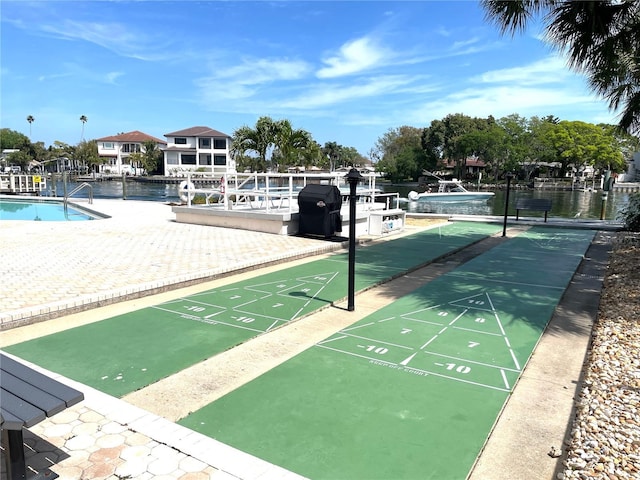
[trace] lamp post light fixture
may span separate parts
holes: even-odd
[[[349,184],[350,188],[349,199],[349,242],[348,265],[348,302],[347,311],[354,311],[355,307],[354,296],[355,298],[355,253],[356,219],[356,188],[358,183],[364,178],[356,168],[352,167],[346,176],[344,177]]]
[[[507,182],[507,187],[505,199],[504,211],[503,230],[502,237],[506,236],[508,209],[509,202],[510,186],[511,181],[514,176],[513,172],[507,172],[506,176]]]

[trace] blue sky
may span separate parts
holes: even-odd
[[[85,140],[136,130],[164,139],[166,133],[202,124],[231,135],[242,125],[254,126],[259,116],[290,120],[295,128],[307,129],[320,144],[333,140],[366,155],[388,129],[408,125],[421,128],[452,113],[495,118],[517,113],[525,117],[553,115],[565,120],[616,123],[616,114],[609,111],[605,102],[591,94],[583,77],[573,74],[540,38],[540,29],[535,27],[515,36],[501,36],[494,25],[487,23],[477,1],[305,1],[54,1],[3,0],[0,6],[1,26],[1,126],[30,135],[26,115],[33,115],[31,141],[44,141],[47,146],[58,140],[75,145],[81,140],[81,115],[86,115]]]

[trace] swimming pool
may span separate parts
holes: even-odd
[[[46,221],[82,221],[93,220],[101,218],[86,211],[68,205],[65,207],[64,202],[55,200],[23,199],[16,199],[0,198],[0,220]]]

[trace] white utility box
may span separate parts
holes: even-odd
[[[369,218],[369,235],[382,235],[403,230],[404,229],[406,212],[401,209],[391,209],[387,210],[371,211]]]

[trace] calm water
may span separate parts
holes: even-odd
[[[65,207],[62,202],[40,201],[29,201],[17,199],[3,199],[0,199],[0,220],[15,220],[38,221],[80,221],[93,220],[93,217],[70,207]]]
[[[548,213],[551,217],[600,219],[603,204],[601,192],[563,191],[519,189],[511,189],[509,196],[509,215],[515,215],[515,199],[520,198],[547,198],[552,200],[552,210]],[[410,212],[429,213],[487,215],[504,215],[506,191],[496,191],[494,197],[488,201],[479,201],[459,203],[415,202],[409,202],[407,198],[408,192],[413,188],[398,186],[385,188],[389,191],[397,191],[402,199],[400,207]],[[605,219],[612,220],[616,219],[621,209],[627,205],[629,200],[629,194],[609,192],[607,200],[604,205]],[[544,212],[520,212],[525,216],[544,216]]]
[[[513,206],[517,197],[535,198],[542,197],[552,199],[552,209],[549,215],[557,217],[599,219],[602,207],[602,194],[597,192],[535,190],[527,190],[511,189],[509,203],[509,215],[516,215]],[[413,213],[427,213],[493,215],[504,215],[505,191],[496,191],[496,196],[488,201],[456,203],[448,203],[408,202],[407,195],[416,186],[385,185],[381,187],[385,192],[398,192],[401,199],[400,208]],[[168,202],[179,202],[178,184],[146,183],[131,181],[126,184],[127,199]],[[92,182],[94,198],[122,198],[123,194],[121,181]],[[609,220],[616,219],[619,211],[628,204],[629,193],[610,193],[605,204],[605,218]],[[57,195],[63,197],[63,182],[57,182]],[[522,212],[526,216],[543,216],[542,212],[528,212]],[[68,182],[67,190],[71,191],[78,183]],[[89,194],[85,188],[76,196],[85,197]]]

